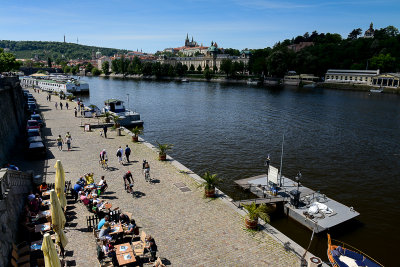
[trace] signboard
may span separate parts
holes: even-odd
[[[90,132],[91,131],[90,126],[90,124],[85,124],[84,127],[84,131],[86,132]]]

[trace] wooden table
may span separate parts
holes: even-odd
[[[42,203],[43,206],[47,206],[51,205],[51,204],[50,200],[43,200]]]
[[[121,254],[130,253],[128,252],[133,252],[132,248],[130,244],[131,243],[123,243],[125,244],[115,245],[115,250],[117,255]]]
[[[50,196],[50,190],[48,190],[43,192],[42,191],[42,196]]]
[[[40,218],[51,217],[51,213],[50,210],[46,210],[44,211],[39,211],[38,216]]]
[[[133,253],[131,252],[127,252],[129,253],[117,254],[117,260],[120,266],[125,265],[127,264],[136,262],[136,259]]]
[[[121,223],[117,224],[111,227],[111,231],[110,235],[123,233],[123,228],[121,224],[119,224]]]
[[[42,244],[42,240],[37,240],[39,241],[35,241],[31,243],[30,248],[31,251],[41,250]]]
[[[139,241],[132,243],[133,250],[135,254],[135,255],[140,256],[144,255],[144,253],[145,247],[143,242]]]
[[[49,222],[48,223],[40,224],[35,226],[35,232],[43,232],[51,230],[51,226]]]

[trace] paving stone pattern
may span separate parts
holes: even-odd
[[[159,250],[158,255],[172,266],[299,266],[299,260],[292,252],[286,252],[283,246],[264,232],[252,233],[244,229],[243,218],[219,199],[212,200],[203,198],[203,190],[186,174],[181,172],[169,163],[158,161],[156,153],[141,143],[132,143],[129,135],[118,136],[116,131],[108,130],[108,140],[100,136],[100,129],[95,129],[91,132],[85,132],[80,125],[85,123],[85,119],[74,117],[73,108],[77,105],[69,101],[69,110],[65,109],[65,100],[63,110],[55,109],[55,101],[60,102],[58,97],[52,96],[52,101],[47,103],[45,92],[35,93],[31,90],[40,105],[51,135],[47,137],[50,159],[45,162],[45,174],[47,182],[54,182],[54,166],[57,159],[61,160],[66,174],[66,180],[70,180],[74,183],[80,176],[88,172],[94,172],[95,182],[99,181],[101,175],[105,175],[109,187],[103,198],[113,204],[113,208],[118,207],[124,212],[130,212],[140,227],[155,238]],[[94,238],[92,233],[86,231],[86,216],[90,214],[81,203],[70,204],[69,213],[74,219],[66,229],[69,241],[66,260],[75,262],[76,266],[98,266]],[[116,152],[119,146],[125,147],[128,143],[132,150],[131,158],[133,162],[124,166],[119,164],[116,157]],[[132,172],[135,182],[136,198],[124,191],[122,175],[128,170]],[[60,134],[63,138],[68,130],[72,136],[72,151],[67,151],[65,144],[62,152],[56,147],[56,138]],[[104,171],[99,165],[99,153],[103,148],[107,150],[111,171]],[[146,182],[142,173],[142,159],[149,161],[151,169],[151,177],[156,182],[151,184]],[[38,169],[32,163],[21,163],[33,169]],[[181,187],[190,189],[181,191]]]

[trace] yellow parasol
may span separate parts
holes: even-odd
[[[66,206],[65,187],[65,175],[63,167],[60,160],[57,160],[57,161],[54,167],[55,167],[56,171],[55,182],[55,189],[58,197],[60,201],[61,207],[64,209]]]
[[[45,263],[45,267],[61,267],[61,264],[59,259],[53,242],[49,233],[46,233],[43,238],[42,246],[41,250],[43,251]]]
[[[52,227],[54,231],[55,231],[57,235],[57,239],[56,241],[57,243],[62,245],[63,249],[68,243],[68,241],[63,231],[66,220],[58,198],[55,191],[51,189],[50,194],[51,209]]]

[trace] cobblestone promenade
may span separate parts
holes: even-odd
[[[44,162],[19,162],[23,170],[34,169],[36,173],[44,173],[47,182],[54,182],[55,171],[54,167],[56,160],[61,160],[66,174],[66,180],[71,180],[73,184],[80,176],[88,172],[94,172],[97,183],[101,175],[105,175],[109,187],[104,197],[115,207],[119,207],[124,212],[130,212],[140,227],[155,238],[159,250],[157,255],[161,257],[165,263],[176,266],[299,266],[299,259],[292,253],[286,252],[282,245],[266,234],[261,232],[254,235],[244,229],[243,218],[219,199],[211,200],[203,198],[203,189],[197,187],[190,177],[182,173],[168,162],[159,162],[156,153],[141,143],[133,144],[129,135],[117,136],[116,131],[108,131],[108,139],[101,137],[99,129],[86,133],[80,125],[83,119],[74,117],[73,108],[77,105],[69,101],[69,110],[65,109],[65,100],[63,110],[56,109],[54,105],[58,97],[53,96],[51,102],[47,102],[45,92],[35,93],[31,90],[40,105],[47,124],[47,139],[50,159]],[[92,232],[86,232],[86,216],[90,214],[81,203],[71,204],[69,212],[75,216],[70,227],[66,228],[69,241],[66,260],[74,262],[76,266],[98,266],[94,238]],[[134,198],[123,190],[123,175],[128,169],[132,172],[135,182],[135,189],[142,196]],[[119,165],[115,155],[119,146],[125,147],[128,143],[132,150],[131,158],[134,162],[126,166]],[[72,136],[72,151],[67,151],[65,146],[63,151],[59,151],[55,143],[58,135],[64,137],[68,130]],[[152,184],[146,183],[141,171],[142,159],[148,160],[151,167],[151,177],[159,182]],[[103,148],[107,150],[111,171],[105,171],[100,168],[98,161],[98,155]],[[184,183],[191,189],[187,192],[182,192],[173,184]]]

